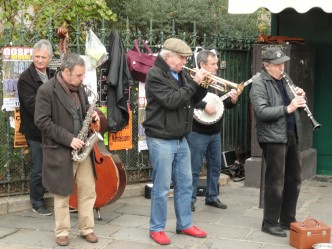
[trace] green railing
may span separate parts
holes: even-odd
[[[131,49],[133,45],[133,40],[137,38],[141,45],[144,40],[149,41],[149,45],[154,52],[158,52],[166,39],[170,37],[176,37],[185,40],[194,50],[197,45],[209,49],[217,49],[219,60],[227,63],[221,63],[222,68],[218,73],[220,77],[236,83],[239,83],[251,78],[251,59],[252,55],[251,46],[254,41],[254,37],[236,38],[225,37],[221,34],[215,35],[200,34],[196,33],[196,22],[193,23],[191,33],[176,34],[174,21],[173,28],[169,33],[164,32],[156,33],[153,29],[152,20],[150,23],[150,28],[148,33],[144,34],[139,32],[135,33],[130,32],[130,23],[127,19],[126,29],[118,31],[124,44],[127,49]],[[13,116],[13,112],[0,112],[0,196],[19,194],[28,192],[29,170],[29,163],[30,159],[29,155],[25,149],[17,148],[13,148],[13,137],[14,129],[10,127],[10,120]],[[222,131],[223,139],[223,151],[236,150],[242,160],[250,156],[250,126],[248,86],[239,98],[238,105],[231,110],[225,110],[223,115],[224,119]],[[138,152],[138,84],[131,89],[130,104],[133,114],[133,149],[112,152],[118,154],[126,166],[128,183],[142,182],[150,180],[151,173],[152,169],[149,160],[148,151],[144,151]],[[0,47],[9,46],[32,46],[37,41],[42,38],[48,38],[53,45],[55,57],[59,57],[59,45],[60,39],[56,36],[57,27],[52,27],[51,19],[46,33],[43,37],[39,31],[27,32],[22,20],[21,27],[17,30],[12,30],[9,28],[5,28],[4,35],[0,37]],[[70,50],[75,53],[84,54],[86,30],[80,28],[78,17],[75,30],[69,33]],[[102,21],[100,29],[94,31],[107,48],[108,42],[108,38],[112,30],[104,25]],[[2,106],[3,96],[3,85],[0,83],[0,103]],[[1,70],[1,80],[3,77]]]

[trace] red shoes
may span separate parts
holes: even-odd
[[[164,231],[160,231],[156,232],[150,232],[150,237],[157,243],[161,245],[167,245],[171,243],[170,239],[167,236]]]
[[[194,226],[191,226],[190,228],[183,230],[176,230],[176,233],[179,234],[184,234],[199,238],[203,238],[207,237],[207,233],[205,231],[201,230]],[[156,232],[150,232],[150,237],[157,243],[161,245],[167,245],[171,243],[170,239],[167,236],[164,231],[160,231]]]
[[[176,233],[179,234],[184,234],[199,238],[203,238],[207,237],[207,233],[205,231],[201,230],[194,226],[192,226],[187,229],[183,230],[177,230]]]

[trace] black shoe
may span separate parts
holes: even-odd
[[[191,202],[191,211],[194,212],[195,212],[195,206],[193,202]]]
[[[34,212],[40,215],[47,216],[48,216],[52,215],[52,211],[51,213],[45,206],[38,206],[40,207],[36,207],[32,209],[33,211]]]
[[[214,200],[216,201],[208,202],[210,201],[205,201],[205,205],[207,205],[215,207],[222,209],[227,209],[227,205],[222,203],[219,199]]]
[[[262,231],[271,235],[281,237],[285,237],[287,236],[285,231],[280,227],[279,226],[276,226],[272,227],[262,227]]]
[[[290,224],[286,225],[288,224],[280,224],[280,227],[284,230],[290,230]]]

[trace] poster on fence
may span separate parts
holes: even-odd
[[[2,47],[2,57],[3,63],[2,67],[3,73],[3,77],[2,81],[3,87],[3,101],[2,110],[7,111],[14,111],[16,107],[19,107],[19,102],[17,90],[17,85],[18,79],[21,73],[27,68],[28,68],[31,63],[32,59],[32,48],[26,47]]]
[[[138,107],[138,149],[139,153],[141,150],[148,150],[146,142],[145,130],[142,124],[145,118],[146,97],[145,94],[145,83],[141,82],[139,82],[139,88]]]
[[[100,117],[100,123],[104,122],[102,121],[104,120],[106,127],[107,125],[107,119],[106,121],[107,113],[107,107],[105,106],[101,106],[97,108],[104,114],[104,117]],[[104,133],[103,138],[104,138],[104,142],[105,146],[108,146],[109,133],[108,131]],[[105,127],[101,127],[102,129]],[[100,125],[102,125],[101,123]],[[107,127],[106,128],[107,130]]]
[[[121,130],[114,133],[109,133],[109,149],[112,150],[117,150],[132,149],[132,111],[129,111],[129,121],[127,125]]]
[[[19,108],[15,108],[14,113],[14,120],[15,122],[14,127],[15,131],[14,136],[14,148],[24,147],[28,147],[28,145],[24,135],[23,134],[19,132],[20,122],[20,113]]]

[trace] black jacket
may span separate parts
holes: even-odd
[[[287,143],[287,108],[284,104],[283,96],[282,96],[276,83],[272,77],[263,70],[262,69],[260,76],[253,81],[250,96],[251,101],[256,123],[256,127],[257,139],[259,143]],[[297,109],[294,114],[295,114],[296,129],[298,141],[301,141],[302,135],[302,129],[299,112]],[[294,98],[294,97],[288,85],[284,82],[287,94],[290,100]],[[285,75],[292,85],[293,84],[288,75]]]
[[[107,69],[107,114],[108,130],[113,133],[122,129],[128,124],[129,118],[129,111],[127,106],[128,94],[128,87],[133,85],[133,81],[129,71],[128,65],[125,56],[125,49],[123,44],[121,41],[118,33],[113,31],[110,37],[108,53],[109,51],[109,58],[105,66]]]
[[[197,103],[204,98],[207,92],[207,89],[198,86],[189,75],[188,76],[184,70],[178,76],[182,77],[183,87],[179,88],[178,84],[171,74],[169,66],[159,54],[154,65],[148,72],[145,87],[146,93],[147,105],[145,110],[146,118],[143,124],[147,136],[164,139],[178,139],[187,135],[192,130],[193,110],[194,104]]]
[[[43,83],[38,75],[38,74],[33,63],[20,75],[19,80],[17,86],[19,98],[20,106],[20,114],[21,122],[19,132],[25,135],[26,139],[29,139],[41,142],[42,141],[41,137],[41,133],[39,129],[35,126],[34,121],[35,103],[37,91],[38,89]],[[55,72],[47,68],[47,74],[50,79]]]

